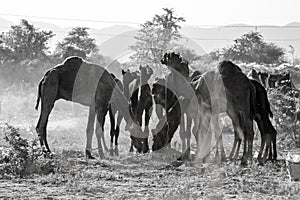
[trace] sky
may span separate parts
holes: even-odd
[[[187,21],[182,25],[220,25],[220,26],[232,24],[265,25],[285,25],[291,22],[300,21],[300,0],[294,0],[218,0],[160,0],[89,0],[80,1],[70,0],[53,0],[49,1],[33,0],[28,0],[24,1],[18,0],[9,0],[1,2],[0,13],[0,17],[5,19],[12,20],[18,23],[21,17],[28,20],[52,22],[62,27],[67,27],[76,25],[79,26],[83,25],[88,27],[101,28],[115,24],[120,24],[122,21],[131,26],[136,27],[140,24],[152,19],[155,14],[163,14],[162,7],[173,8],[176,15],[184,17]],[[84,21],[72,20],[62,20],[65,19],[79,19]],[[59,18],[57,19],[48,19],[50,18]]]

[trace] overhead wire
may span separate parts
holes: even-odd
[[[98,23],[122,24],[133,24],[137,25],[142,23],[137,22],[127,21],[120,21],[98,20],[85,19],[71,18],[49,17],[44,16],[24,15],[5,13],[0,13],[0,16],[10,16],[17,17],[32,18],[45,19],[56,20],[77,21],[91,22]],[[225,25],[227,26],[217,25],[198,24],[190,25],[186,24],[185,27],[198,27],[225,28],[256,28],[254,29],[263,28],[300,28],[300,25],[277,26],[273,25]],[[191,37],[187,38],[192,40],[211,41],[230,41],[234,39],[232,38],[211,38]],[[120,34],[108,34],[102,33],[92,32],[93,35],[105,36],[120,37],[126,37],[133,38],[136,37],[132,35]],[[291,39],[283,38],[265,38],[265,40],[274,41],[300,41],[300,38],[289,38]],[[66,31],[61,31],[58,30],[53,32],[62,33],[69,33]],[[2,26],[0,25],[1,28],[12,28],[7,26]]]

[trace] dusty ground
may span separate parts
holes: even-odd
[[[177,158],[157,153],[150,153],[143,155],[128,152],[130,142],[129,135],[124,130],[124,123],[122,127],[119,149],[121,155],[111,157],[107,152],[104,160],[86,161],[84,157],[86,116],[85,109],[83,113],[76,117],[72,112],[64,113],[56,111],[50,116],[48,138],[51,149],[57,154],[54,158],[56,165],[54,172],[48,175],[34,175],[24,178],[18,178],[4,175],[0,181],[0,199],[128,199],[244,199],[300,199],[300,182],[291,181],[284,161],[280,161],[274,164],[270,163],[259,167],[255,161],[251,163],[246,167],[241,167],[239,162],[228,161],[221,164],[208,164],[196,166],[184,165],[177,168],[168,165]],[[28,115],[0,115],[1,125],[7,122],[20,128],[21,135],[27,138],[37,137],[34,129],[38,116],[38,112]],[[232,134],[227,133],[224,140],[227,154],[230,150],[233,138]],[[2,132],[0,134],[0,146],[4,145]],[[258,150],[259,141],[255,139],[255,150]],[[285,152],[280,150],[280,160],[285,156]],[[174,142],[175,149],[179,150],[181,146]],[[105,130],[108,130],[110,124],[106,123]],[[108,144],[108,132],[106,131],[106,139]],[[174,141],[179,141],[178,134]],[[95,137],[93,147],[96,147]]]

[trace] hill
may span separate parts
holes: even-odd
[[[233,40],[250,31],[259,31],[267,42],[272,42],[284,48],[288,51],[291,44],[295,49],[295,56],[300,58],[300,22],[292,22],[283,26],[250,26],[246,24],[237,24],[220,27],[207,27],[183,26],[181,32],[184,38],[181,42],[184,46],[194,49],[199,54],[209,53],[212,50],[225,47],[229,45],[233,44]],[[116,58],[128,53],[128,46],[133,45],[135,41],[133,37],[137,34],[137,29],[126,25],[115,25],[100,29],[91,28],[89,34],[90,32],[91,37],[95,38],[100,50],[103,55],[113,57],[111,58]],[[39,22],[29,22],[32,23],[38,28],[45,30],[52,30],[56,35],[49,44],[52,50],[53,50],[58,41],[60,41],[65,37],[72,27],[63,28],[51,23]],[[0,31],[7,31],[12,23],[10,21],[0,18]]]

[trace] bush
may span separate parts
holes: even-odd
[[[38,174],[47,174],[54,171],[54,164],[52,160],[42,158],[42,149],[38,145],[38,139],[33,139],[35,140],[29,141],[21,137],[19,133],[19,129],[16,128],[7,124],[4,133],[5,137],[4,138],[8,145],[8,147],[0,151],[0,175],[4,176],[7,175],[17,175],[21,177],[28,175],[37,173]]]
[[[271,104],[275,122],[278,130],[278,142],[284,142],[284,146],[289,148],[300,148],[300,111],[299,104],[300,100],[299,95],[299,91],[295,89],[291,89],[287,90],[283,87],[275,89],[271,89],[268,91],[269,95],[269,99]]]

